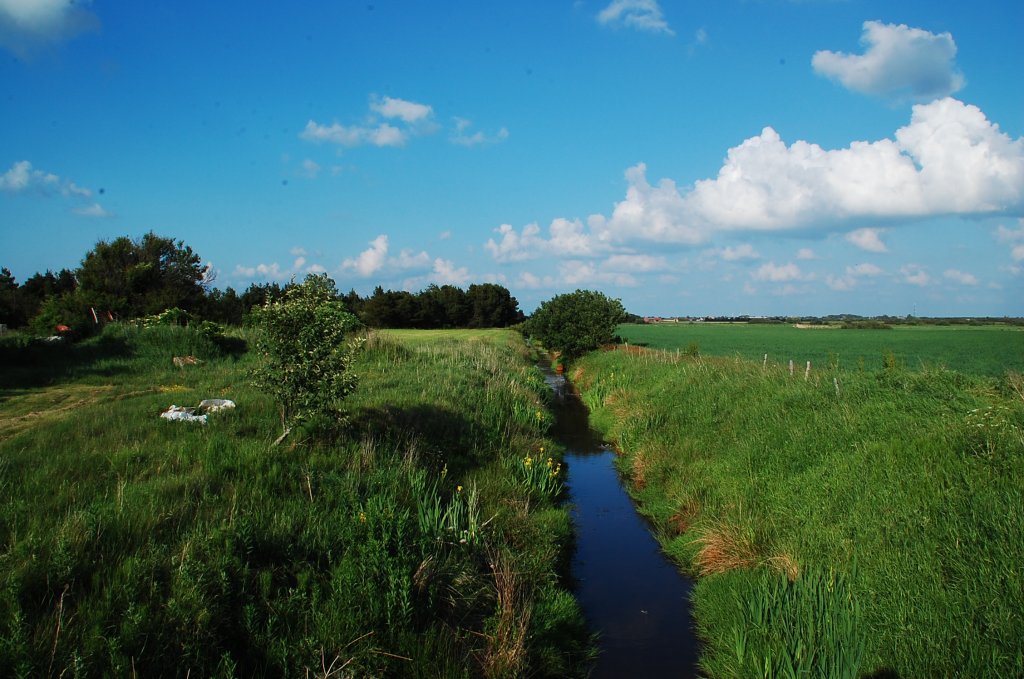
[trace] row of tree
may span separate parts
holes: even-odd
[[[99,242],[87,253],[77,269],[35,274],[19,286],[9,269],[0,269],[0,323],[12,328],[30,325],[37,332],[50,335],[60,326],[81,334],[105,319],[129,319],[155,314],[170,308],[179,308],[195,318],[240,326],[253,309],[280,298],[297,282],[251,284],[241,295],[231,287],[221,290],[213,287],[210,271],[202,266],[200,257],[185,243],[150,233],[137,240],[125,237]],[[391,328],[445,328],[508,327],[525,319],[516,300],[504,286],[488,284],[470,285],[467,291],[451,285],[431,286],[418,293],[385,290],[378,286],[366,299],[353,290],[338,299],[367,326]]]

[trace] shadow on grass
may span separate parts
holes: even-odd
[[[127,367],[109,363],[111,359],[127,358],[132,354],[129,344],[122,338],[103,336],[91,341],[78,343],[62,341],[49,342],[37,339],[20,338],[16,341],[0,342],[0,390],[36,387],[90,375],[111,376],[127,371]]]
[[[451,411],[434,405],[420,405],[404,407],[386,405],[381,407],[365,408],[353,413],[350,418],[350,431],[356,438],[371,438],[399,447],[407,445],[414,439],[425,464],[439,469],[446,463],[450,474],[459,475],[482,464],[481,441],[496,438],[498,432],[488,432],[482,424]],[[468,452],[477,449],[476,455]]]

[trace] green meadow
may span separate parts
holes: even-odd
[[[959,345],[982,376],[948,370],[931,361],[926,369],[908,369],[909,359],[883,364],[882,348],[907,351],[920,339],[951,341],[983,337],[1002,343],[1011,366],[1019,359],[1020,331],[989,329],[861,331],[747,327],[625,327],[624,336],[655,346],[694,341],[710,353],[740,354],[729,358],[652,350],[634,346],[592,353],[568,369],[598,427],[618,447],[618,465],[641,511],[649,517],[667,554],[697,578],[693,601],[697,627],[703,641],[702,668],[710,677],[1024,677],[1024,485],[1024,378],[995,365],[992,348],[965,341]],[[787,365],[763,361],[763,353],[800,360],[826,350],[869,357],[862,368],[841,358],[836,368],[824,361],[805,378],[803,367],[791,376]],[[755,360],[744,359],[738,337]]]
[[[762,363],[767,353],[769,363],[788,365],[790,360],[803,369],[810,360],[813,368],[829,366],[847,370],[873,370],[882,367],[886,356],[891,356],[900,366],[911,369],[944,368],[978,375],[1001,376],[1008,370],[1024,373],[1024,327],[1011,325],[973,326],[896,325],[889,329],[842,329],[837,326],[815,326],[800,328],[793,325],[729,323],[685,323],[629,324],[620,326],[619,335],[630,344],[671,351],[685,351],[694,344],[703,355],[738,357]]]
[[[100,336],[77,345],[48,345],[9,335],[0,347],[0,666],[5,676],[306,676],[499,677],[580,675],[592,650],[590,635],[566,584],[572,529],[559,478],[537,472],[526,459],[552,444],[547,438],[549,393],[519,335],[508,332],[370,335],[355,368],[361,383],[348,400],[348,425],[338,432],[296,430],[282,446],[271,446],[281,427],[276,404],[250,384],[246,334],[215,338],[181,327],[135,328],[111,323]],[[158,415],[172,404],[195,405],[204,398],[232,399],[236,409],[210,414],[207,425],[166,421]],[[175,368],[171,357],[193,355],[202,363]]]

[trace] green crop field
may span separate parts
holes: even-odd
[[[998,376],[1010,371],[1024,372],[1024,328],[1017,326],[896,326],[891,329],[841,329],[837,327],[799,328],[789,325],[767,324],[666,323],[645,325],[631,324],[620,326],[619,335],[628,343],[672,351],[685,351],[694,342],[702,355],[712,356],[736,356],[758,362],[767,354],[769,362],[785,365],[791,360],[802,369],[809,360],[813,367],[836,366],[844,370],[873,369],[882,367],[886,356],[889,352],[899,365],[909,368],[942,367],[972,374]]]

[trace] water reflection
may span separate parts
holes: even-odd
[[[590,677],[695,677],[698,647],[690,620],[689,595],[692,586],[662,554],[646,523],[636,512],[613,466],[614,457],[589,426],[587,409],[571,391],[562,376],[547,374],[545,379],[556,393],[557,422],[554,437],[567,447],[568,484],[577,534],[577,549],[573,563],[576,592],[589,622],[600,632],[601,653]]]

